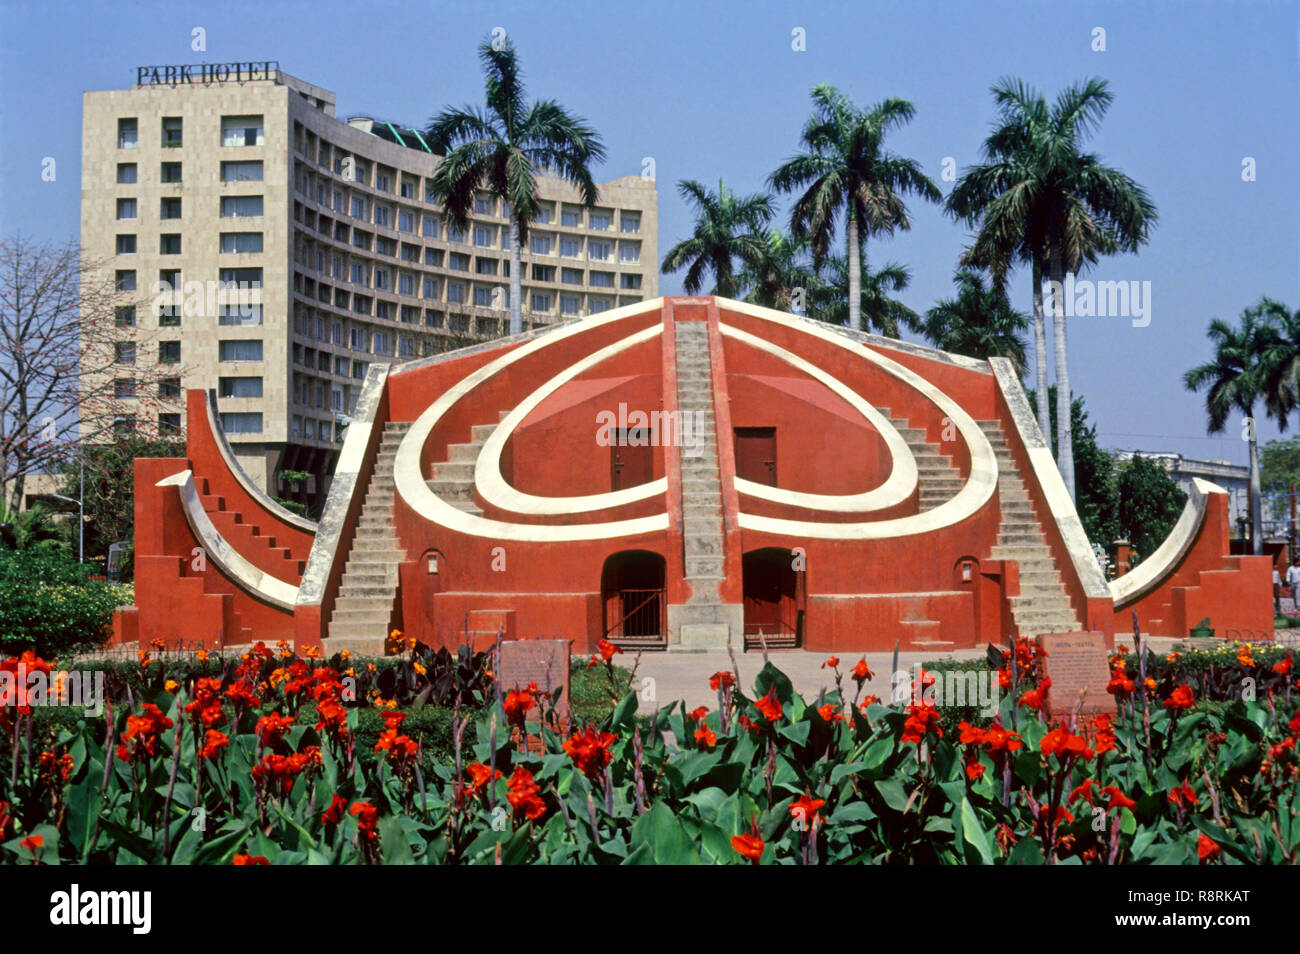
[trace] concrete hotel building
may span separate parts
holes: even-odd
[[[282,73],[273,61],[196,67],[140,68],[133,88],[83,94],[82,245],[87,257],[111,261],[122,296],[118,325],[136,329],[140,348],[121,348],[121,395],[134,394],[134,363],[175,362],[178,374],[162,380],[127,425],[181,432],[186,388],[216,390],[219,419],[242,466],[259,488],[289,497],[277,475],[285,469],[312,473],[301,500],[320,505],[345,427],[371,363],[399,363],[503,336],[508,326],[508,221],[498,200],[480,195],[469,231],[458,235],[428,196],[438,160],[418,131],[365,117],[337,120],[334,93]],[[526,330],[657,297],[657,194],[654,180],[627,175],[603,184],[595,208],[583,208],[576,190],[558,179],[541,180],[549,205],[522,252],[523,311]],[[160,281],[176,290],[158,295]]]

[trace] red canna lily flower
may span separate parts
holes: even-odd
[[[527,689],[520,690],[517,686],[514,690],[508,692],[503,701],[503,709],[510,723],[522,727],[526,720],[528,712],[532,709],[535,701],[532,693]]]
[[[874,678],[874,673],[869,669],[864,656],[851,668],[850,672],[851,676],[860,686],[864,682]]]
[[[977,781],[983,778],[985,771],[985,767],[980,760],[978,749],[973,747],[966,750],[966,756],[965,773],[968,779],[972,781]]]
[[[990,753],[999,758],[1023,748],[1024,744],[1023,740],[1018,733],[1004,728],[999,721],[994,721],[984,733],[982,743]]]
[[[1107,685],[1106,690],[1120,699],[1126,698],[1135,691],[1135,685],[1133,681],[1119,672],[1114,672],[1111,679]]]
[[[579,770],[589,778],[599,778],[609,764],[611,757],[610,748],[617,740],[617,736],[611,733],[602,732],[589,724],[584,732],[575,734],[563,743],[563,747]]]
[[[806,793],[790,804],[788,811],[792,818],[804,821],[808,828],[816,827],[821,821],[817,810],[826,804],[825,799],[813,799]]]
[[[1286,657],[1273,665],[1272,672],[1285,676],[1290,674],[1293,669],[1293,659],[1292,655],[1289,651]]]
[[[1064,726],[1059,726],[1046,734],[1040,742],[1040,749],[1045,756],[1056,755],[1060,762],[1065,763],[1069,760],[1079,758],[1090,760],[1094,754],[1082,737],[1070,733]]]
[[[546,804],[540,796],[541,790],[534,780],[532,773],[525,768],[517,767],[507,783],[507,799],[514,809],[516,818],[525,818],[533,821],[546,813]]]
[[[772,685],[764,697],[756,701],[755,705],[764,718],[770,723],[774,723],[783,716],[783,708],[776,695],[775,685]]]
[[[694,736],[697,741],[710,748],[716,745],[717,737],[715,733],[705,723],[700,722],[698,728],[694,731]]]
[[[609,641],[602,638],[598,643],[598,650],[603,660],[608,663],[612,660],[615,654],[623,653],[622,649]]]
[[[984,742],[986,734],[984,730],[972,726],[964,720],[958,723],[959,737],[959,741],[965,745],[978,745]]]
[[[1109,714],[1103,713],[1092,720],[1092,726],[1095,736],[1094,748],[1095,754],[1100,755],[1105,752],[1115,750],[1117,741],[1111,723]]]
[[[877,695],[871,694],[864,697],[862,701],[859,705],[859,711],[865,718],[868,714],[868,711],[871,705],[878,703],[880,701]]]
[[[1169,698],[1163,701],[1163,706],[1172,712],[1182,711],[1195,707],[1195,698],[1189,686],[1181,685],[1174,689]]]
[[[1051,685],[1051,677],[1045,677],[1037,688],[1024,692],[1019,701],[1021,705],[1027,708],[1041,711],[1045,705],[1047,692]]]
[[[941,738],[943,734],[939,712],[935,706],[915,705],[907,706],[908,716],[904,724],[904,732],[901,738],[903,744],[911,743],[919,745],[927,734],[932,731]]]
[[[236,854],[232,861],[232,865],[250,865],[254,866],[261,865],[270,865],[269,860],[263,856],[254,856],[247,854]]]
[[[756,835],[745,834],[732,836],[731,845],[735,851],[752,862],[757,863],[761,857],[765,846],[763,840]]]
[[[831,655],[822,663],[820,668],[826,668],[837,669],[840,662],[839,657]]]
[[[1136,808],[1136,802],[1128,797],[1123,793],[1114,785],[1109,785],[1100,789],[1100,792],[1108,796],[1107,810],[1118,808],[1131,810]]]
[[[693,710],[688,714],[690,719],[697,722],[702,721],[707,715],[709,711],[708,707],[704,706],[700,706]]]
[[[378,839],[377,827],[378,815],[378,810],[374,805],[367,802],[354,802],[349,810],[350,814],[357,818],[359,835],[363,841],[372,843]]]
[[[742,714],[737,717],[737,725],[749,731],[756,733],[760,731],[759,726],[751,720],[746,715]]]
[[[1093,791],[1096,786],[1094,780],[1090,779],[1086,779],[1082,784],[1077,787],[1071,792],[1067,801],[1072,803],[1082,798],[1091,805],[1095,804],[1093,800],[1094,795]]]
[[[322,813],[322,820],[325,825],[337,826],[342,820],[347,807],[347,801],[336,793],[333,793],[330,806]]]
[[[1220,846],[1205,834],[1201,833],[1198,838],[1197,845],[1197,851],[1199,862],[1203,864],[1213,860],[1222,854]]]
[[[818,708],[818,713],[822,719],[832,724],[844,721],[844,717],[838,706],[832,703],[828,703]]]
[[[466,772],[469,777],[469,783],[464,791],[467,797],[472,797],[478,794],[486,792],[488,784],[502,777],[502,772],[479,762],[466,766]]]
[[[30,851],[34,856],[44,843],[44,839],[42,835],[36,834],[28,837],[20,841],[20,849]]]
[[[229,739],[224,733],[211,729],[207,729],[205,737],[205,743],[199,753],[199,761],[212,761],[216,759],[219,752],[229,746]]]
[[[718,671],[711,676],[709,682],[710,688],[715,691],[722,689],[730,689],[734,684],[734,675],[729,671]]]
[[[270,747],[281,741],[285,733],[295,725],[295,720],[277,713],[273,713],[259,718],[256,724],[255,730],[263,746]]]
[[[1171,789],[1168,793],[1167,798],[1170,803],[1180,807],[1193,807],[1198,806],[1198,798],[1193,788],[1185,783]]]

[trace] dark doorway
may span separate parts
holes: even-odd
[[[777,486],[776,432],[774,427],[736,427],[734,431],[736,469],[737,477],[756,483],[771,486]]]
[[[747,648],[756,648],[765,642],[768,648],[797,647],[802,641],[802,613],[800,594],[801,574],[794,569],[795,555],[787,549],[768,548],[744,554],[742,561],[742,578],[744,625]]]
[[[611,448],[611,489],[615,491],[651,482],[654,477],[654,457],[649,428],[634,428],[614,430],[614,442]]]
[[[606,560],[602,575],[602,593],[604,609],[604,637],[618,645],[657,649],[666,645],[665,618],[665,583],[666,561],[660,554],[647,551],[626,551],[612,555]]]

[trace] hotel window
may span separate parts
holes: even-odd
[[[377,355],[387,355],[389,352],[388,335],[384,332],[376,332],[373,336],[372,342],[373,346],[373,353]]]
[[[120,234],[116,236],[115,248],[116,254],[131,254],[136,252],[136,236],[133,234]]]
[[[415,183],[412,181],[404,179],[400,185],[400,194],[402,198],[414,198],[415,192]]]
[[[364,379],[366,375],[369,366],[367,362],[357,361],[353,361],[352,366],[352,379]]]
[[[177,233],[165,233],[160,235],[160,254],[167,255],[181,254],[182,244],[181,235]]]
[[[366,219],[366,203],[364,197],[352,196],[350,204],[350,214],[353,218]]]
[[[619,243],[619,261],[626,263],[638,263],[640,260],[640,242],[628,242],[624,241]]]
[[[118,163],[116,180],[118,184],[133,184],[137,183],[138,168],[136,163]]]
[[[589,275],[589,284],[594,287],[610,288],[614,288],[614,273],[592,270]]]
[[[138,121],[134,118],[123,118],[118,120],[118,148],[125,149],[133,149],[139,146],[138,134]]]
[[[611,305],[611,300],[606,298],[598,298],[592,297],[589,303],[589,310],[591,314],[596,314],[610,309]]]
[[[349,277],[352,284],[368,284],[365,265],[358,262],[356,263],[351,263]]]
[[[261,433],[263,429],[263,415],[259,412],[227,412],[219,414],[223,431],[229,434],[250,434]]]
[[[220,216],[226,218],[259,217],[263,215],[263,196],[223,196],[220,201]]]
[[[555,266],[533,264],[531,267],[531,276],[532,280],[550,283],[555,281]]]
[[[116,217],[118,220],[133,219],[137,218],[137,200],[133,198],[119,199],[116,202]]]
[[[136,359],[136,342],[117,342],[114,344],[115,354],[115,363],[120,364],[134,364]]]
[[[263,324],[263,304],[238,303],[236,304],[225,304],[218,306],[218,323],[222,326],[259,326]]]
[[[218,397],[229,398],[259,398],[263,396],[263,377],[249,376],[247,377],[219,377]]]
[[[415,277],[406,273],[399,274],[398,287],[399,294],[412,297],[415,293]]]
[[[339,190],[333,190],[332,195],[330,208],[334,211],[339,212],[343,211],[345,207],[343,193]]]
[[[398,339],[398,351],[400,357],[415,357],[415,345],[414,340],[408,336],[400,336]]]
[[[158,420],[158,432],[160,436],[179,434],[181,429],[181,421],[179,413],[160,413]]]
[[[561,283],[579,285],[583,284],[583,274],[580,269],[566,268],[561,269]]]
[[[341,357],[335,357],[333,372],[336,376],[347,377],[349,372],[349,360]]]
[[[114,399],[134,399],[136,396],[136,381],[130,378],[114,379]]]
[[[183,121],[181,117],[163,117],[161,121],[161,129],[162,147],[167,148],[174,148],[181,147],[183,139],[182,134]]]
[[[562,211],[561,216],[561,225],[567,227],[580,227],[581,223],[581,211],[565,207]]]
[[[581,300],[579,296],[565,295],[560,295],[560,314],[567,316],[578,315],[581,307]]]
[[[407,210],[400,210],[398,214],[398,229],[403,232],[408,233],[414,233],[415,229],[415,213]]]
[[[487,226],[475,226],[473,232],[473,244],[478,247],[495,247],[495,228]]]
[[[448,269],[468,272],[470,267],[470,257],[465,254],[452,252],[448,256]]]
[[[115,289],[118,291],[133,291],[137,290],[136,272],[133,270],[115,270]]]
[[[160,305],[158,315],[158,327],[179,327],[181,323],[182,306],[174,304],[169,305]]]
[[[391,207],[384,205],[376,205],[374,211],[374,224],[381,227],[390,228],[392,221],[392,211]]]
[[[182,290],[181,269],[160,269],[159,274],[159,292],[176,291]]]
[[[422,219],[422,235],[428,238],[438,239],[441,234],[441,222],[439,216],[426,214]]]
[[[390,274],[388,270],[384,268],[376,268],[374,272],[374,287],[379,290],[387,290],[391,289]]]
[[[353,327],[350,331],[349,345],[352,350],[364,352],[368,350],[368,336],[365,329],[357,327]]]
[[[132,305],[116,307],[114,311],[115,321],[115,326],[120,327],[127,328],[136,326],[136,306]]]
[[[588,257],[593,260],[605,261],[610,259],[612,252],[612,243],[608,241],[600,241],[592,239],[588,243]]]
[[[475,273],[479,275],[488,275],[493,276],[497,275],[498,269],[498,260],[491,258],[480,257],[475,260]]]
[[[388,175],[383,173],[376,173],[376,179],[375,188],[379,191],[387,192],[391,191],[390,186],[390,179]]]
[[[120,437],[124,437],[134,433],[136,426],[136,422],[134,416],[127,416],[114,417],[112,425],[114,434]]]
[[[550,313],[552,306],[552,297],[548,294],[534,292],[530,297],[530,307],[532,312]]]
[[[440,296],[440,284],[438,278],[426,277],[423,282],[423,297],[427,299],[437,300]]]
[[[622,212],[620,218],[620,230],[624,233],[640,233],[640,213],[634,212]]]
[[[222,147],[260,146],[264,144],[263,116],[259,115],[245,115],[241,116],[222,116]]]
[[[445,316],[442,311],[428,310],[425,313],[425,325],[429,327],[442,328]]]
[[[376,254],[380,254],[395,257],[397,253],[397,243],[393,240],[380,236],[376,236],[375,243],[375,248]]]
[[[465,284],[461,282],[447,282],[447,302],[457,304],[464,303],[465,299]]]
[[[475,285],[473,291],[473,304],[480,307],[493,307],[493,287],[489,286]]]
[[[530,236],[530,251],[536,254],[543,254],[548,255],[552,253],[553,245],[553,237],[549,235],[535,235]]]
[[[262,288],[263,272],[262,268],[247,267],[249,268],[223,268],[219,270],[219,280],[222,285],[228,288],[233,287]]]
[[[424,260],[425,265],[441,268],[443,264],[444,254],[442,250],[436,249],[425,249]]]
[[[263,232],[226,232],[220,234],[220,253],[259,253],[263,251]]]
[[[535,222],[541,224],[549,224],[553,222],[554,218],[554,208],[549,205],[542,205],[538,210]]]
[[[222,161],[221,166],[221,181],[226,182],[263,181],[263,161]]]
[[[403,243],[401,247],[401,257],[403,261],[414,262],[419,262],[419,247]]]
[[[343,388],[339,386],[332,386],[330,390],[330,410],[337,412],[341,412],[344,407],[344,395]]]
[[[179,363],[181,359],[181,341],[161,341],[159,344],[159,362],[165,364],[172,364]]]
[[[562,237],[560,241],[560,255],[563,257],[576,258],[581,256],[582,246],[582,239],[576,238]]]
[[[622,274],[620,277],[620,288],[628,290],[639,290],[642,286],[642,276],[638,274]]]
[[[400,319],[402,323],[410,324],[414,324],[418,322],[420,309],[414,306],[402,305],[400,311]]]
[[[367,250],[371,249],[371,234],[360,230],[354,230],[352,238],[352,246]]]
[[[160,399],[170,400],[179,399],[181,395],[181,386],[179,377],[169,377],[160,379],[158,385],[158,394]]]
[[[460,244],[464,244],[465,240],[465,231],[462,229],[452,224],[448,224],[447,231],[447,241]]]
[[[160,199],[160,218],[164,220],[181,218],[182,214],[182,199],[178,197],[168,197]]]
[[[219,361],[223,362],[242,361],[261,361],[263,357],[263,343],[261,339],[243,340],[228,340],[219,340]]]
[[[590,224],[590,229],[598,231],[606,231],[610,229],[611,225],[611,215],[607,212],[598,212],[592,211],[589,218]]]
[[[494,198],[487,196],[476,196],[474,204],[474,210],[476,214],[485,215],[489,215],[493,214],[494,204]]]

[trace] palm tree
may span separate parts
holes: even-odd
[[[522,332],[520,247],[540,210],[538,174],[558,177],[576,186],[586,207],[594,206],[599,192],[591,173],[591,165],[605,159],[605,149],[597,133],[584,120],[570,114],[554,100],[526,101],[521,70],[512,44],[508,40],[498,48],[490,41],[479,46],[479,57],[485,72],[487,110],[471,107],[445,110],[433,119],[425,133],[433,150],[444,157],[433,175],[432,190],[455,228],[466,231],[477,193],[485,189],[507,204],[509,221],[510,283],[509,310],[511,335]]]
[[[1300,408],[1300,310],[1292,312],[1281,302],[1265,296],[1247,312],[1257,316],[1264,324],[1261,361],[1262,371],[1261,395],[1265,401],[1267,413],[1276,420],[1281,431],[1287,431],[1290,414]]]
[[[765,230],[774,212],[772,196],[763,192],[739,197],[720,180],[715,193],[696,180],[683,180],[678,183],[678,193],[695,207],[696,220],[692,236],[678,243],[664,256],[661,272],[667,275],[687,267],[683,285],[688,294],[699,294],[707,274],[713,273],[715,295],[734,298],[741,287],[734,263],[739,259],[743,268],[760,269],[767,255],[768,241]]]
[[[940,301],[927,312],[922,332],[931,343],[942,350],[982,359],[998,356],[1009,358],[1015,366],[1018,374],[1023,374],[1026,363],[1026,353],[1023,335],[1029,326],[1029,318],[1011,306],[1004,289],[993,283],[986,285],[982,276],[976,271],[968,268],[959,270],[953,278],[958,291],[955,298]]]
[[[44,505],[36,504],[21,512],[15,512],[0,503],[0,545],[17,550],[28,550],[51,551],[61,549],[66,545],[66,532],[53,517],[53,512]]]
[[[1047,427],[1046,349],[1041,285],[1044,272],[1059,290],[1067,273],[1076,273],[1106,253],[1135,251],[1146,242],[1157,210],[1141,186],[1125,174],[1103,164],[1096,155],[1079,151],[1084,140],[1097,128],[1114,98],[1106,81],[1094,78],[1065,88],[1052,104],[1017,79],[1002,79],[991,89],[999,111],[999,123],[983,144],[985,162],[965,172],[946,205],[951,214],[979,229],[962,263],[990,269],[997,284],[1014,262],[1028,262],[1033,270],[1039,427]],[[1069,384],[1064,303],[1060,294],[1054,295],[1053,334],[1058,407],[1057,422],[1058,465],[1073,499],[1075,485],[1072,444],[1068,423],[1071,394]]]
[[[858,317],[857,328],[863,331],[876,331],[888,337],[900,338],[900,324],[915,333],[921,329],[921,318],[914,311],[890,296],[906,289],[910,283],[911,274],[906,266],[891,262],[872,272],[864,261],[859,268],[860,291],[857,302]],[[826,261],[821,271],[821,280],[811,293],[811,316],[824,322],[849,327],[853,326],[851,299],[849,293],[851,274],[845,257],[835,255]]]
[[[766,248],[757,264],[744,264],[736,283],[745,293],[744,301],[784,311],[798,310],[801,314],[808,312],[809,302],[816,293],[820,279],[807,257],[807,241],[794,239],[779,228],[771,228],[766,234]]]
[[[1246,309],[1240,319],[1237,328],[1218,318],[1211,320],[1207,335],[1214,348],[1213,360],[1188,370],[1183,377],[1184,385],[1191,391],[1206,391],[1205,403],[1209,434],[1222,433],[1232,411],[1239,411],[1248,419],[1249,467],[1251,502],[1252,548],[1255,554],[1262,553],[1260,475],[1254,419],[1254,407],[1264,394],[1265,362],[1271,349],[1276,347],[1276,329],[1255,309]]]
[[[942,197],[938,188],[922,171],[916,160],[896,156],[884,150],[884,135],[914,118],[915,110],[910,102],[896,98],[886,99],[863,112],[833,86],[821,83],[812,90],[814,113],[802,129],[801,142],[806,151],[787,160],[768,178],[772,188],[781,193],[803,190],[791,212],[792,235],[810,240],[815,266],[819,268],[829,255],[839,216],[844,213],[848,280],[848,325],[860,326],[863,247],[868,236],[910,229],[910,220],[900,194],[912,193],[937,203]]]

